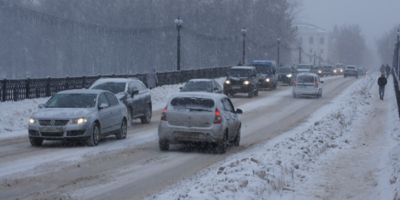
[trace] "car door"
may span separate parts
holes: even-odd
[[[118,105],[118,101],[114,95],[108,92],[105,93],[109,103],[109,108],[111,112],[111,114],[109,118],[110,127],[110,131],[118,130],[121,122],[121,111],[119,107],[116,105]]]
[[[112,109],[109,107],[101,109],[100,108],[101,105],[104,104],[110,105],[106,96],[105,93],[101,93],[98,98],[98,106],[99,108],[98,115],[100,123],[101,130],[101,134],[106,134],[104,133],[110,132],[110,124],[111,124],[109,119],[112,114]]]
[[[140,111],[139,111],[141,115],[144,115],[145,111],[146,112],[148,105],[147,107],[146,101],[148,97],[149,93],[148,95],[147,89],[141,82],[137,81],[135,81],[135,83],[139,91],[139,94],[138,94],[140,101],[139,99],[140,105]]]
[[[139,94],[134,94],[134,91],[139,91],[136,84],[135,85],[135,81],[133,81],[129,83],[129,88],[127,89],[133,92],[131,92],[132,96],[129,97],[127,101],[128,101],[129,108],[131,109],[132,114],[133,118],[134,118],[141,114],[141,100]]]
[[[235,125],[236,125],[236,121],[237,119],[235,115],[233,106],[231,104],[229,99],[227,98],[223,98],[222,101],[224,108],[224,120],[226,120],[227,124],[228,132],[228,136],[229,138],[233,138],[237,129]]]

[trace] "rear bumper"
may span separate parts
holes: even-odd
[[[293,87],[292,93],[299,96],[311,96],[319,94],[319,88],[303,88]]]
[[[158,135],[160,140],[166,141],[170,144],[176,144],[188,142],[196,142],[217,143],[223,140],[224,124],[214,124],[209,127],[197,127],[175,126],[171,125],[166,121],[160,121],[158,129]]]

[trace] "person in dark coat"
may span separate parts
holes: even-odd
[[[381,77],[378,78],[379,91],[380,99],[383,100],[384,96],[385,85],[387,84],[387,80],[384,73],[382,73]]]
[[[158,83],[158,79],[156,73],[156,71],[157,70],[153,69],[147,74],[147,78],[148,88],[151,89],[156,87]]]
[[[383,63],[380,69],[380,72],[383,73],[387,72],[386,71],[386,69]]]
[[[390,66],[388,64],[386,67],[387,78],[389,78],[389,77],[391,70]]]

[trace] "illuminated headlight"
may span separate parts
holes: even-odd
[[[251,83],[247,80],[242,83],[245,85],[249,85]]]
[[[265,82],[266,80],[266,82],[270,82],[270,78],[266,78]]]
[[[230,80],[226,80],[225,83],[226,84],[231,84]]]
[[[343,72],[343,70],[340,70],[340,72]]]
[[[71,122],[69,123],[74,124],[79,124],[77,125],[82,124],[87,122],[87,119],[85,118],[79,118],[75,119],[71,119]]]
[[[319,69],[318,73],[322,73],[321,69],[320,71]]]
[[[336,71],[338,70],[334,70],[334,73],[338,72]]]
[[[289,74],[285,76],[289,77],[288,78],[292,77],[292,74]]]
[[[35,124],[36,123],[36,119],[32,118],[29,119],[29,124]]]

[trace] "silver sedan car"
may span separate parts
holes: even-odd
[[[127,123],[126,106],[117,99],[115,95],[107,91],[101,90],[93,90],[81,89],[79,90],[68,90],[57,93],[44,104],[39,105],[39,110],[29,118],[28,130],[30,142],[32,146],[40,146],[44,140],[84,140],[88,146],[96,146],[102,136],[115,135],[117,139],[125,139],[127,132]]]
[[[174,95],[170,98],[162,114],[158,129],[159,141],[159,147],[161,151],[167,151],[170,144],[189,143],[205,143],[212,144],[214,153],[225,153],[228,145],[231,144],[239,146],[241,134],[241,121],[239,115],[243,111],[239,109],[235,110],[233,104],[226,95],[220,94],[201,92],[182,92]]]

